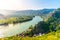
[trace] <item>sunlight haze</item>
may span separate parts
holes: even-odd
[[[50,8],[56,8],[60,7],[59,3],[60,5],[60,1],[58,0],[0,0],[0,9],[11,10],[19,10],[32,9],[37,9]]]

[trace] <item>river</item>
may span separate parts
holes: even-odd
[[[29,21],[23,23],[19,23],[14,25],[12,24],[7,25],[9,26],[0,26],[1,27],[0,30],[0,38],[13,36],[21,33],[25,31],[32,25],[34,25],[41,21],[43,21],[43,20],[40,16],[36,16],[34,17],[33,18],[33,19]]]

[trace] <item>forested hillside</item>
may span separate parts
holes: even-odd
[[[53,12],[52,13],[51,17],[47,18],[49,19],[45,21],[42,21],[37,24],[33,27],[31,26],[28,30],[30,31],[23,32],[23,33],[19,35],[19,34],[15,36],[3,38],[1,39],[5,40],[3,39],[9,40],[9,39],[13,40],[17,39],[15,40],[60,40],[60,8],[58,9],[57,9]],[[19,36],[23,34],[25,36]]]

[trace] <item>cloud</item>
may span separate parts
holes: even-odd
[[[4,9],[11,10],[17,10],[21,8],[22,10],[22,4],[23,6],[22,0],[0,0],[0,9]]]

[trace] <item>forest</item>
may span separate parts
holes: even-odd
[[[42,21],[37,24],[33,27],[32,26],[27,30],[30,30],[22,33],[21,34],[22,36],[19,35],[19,34],[11,37],[0,38],[0,40],[60,40],[60,8],[57,9],[53,12],[52,13],[51,17],[47,18],[49,19],[45,21]],[[13,19],[14,21],[18,20],[21,20],[19,18],[17,19],[15,18]],[[30,20],[32,18],[30,17],[28,18],[24,18]],[[8,23],[10,23],[9,20]],[[21,17],[21,19],[22,19],[22,18]],[[15,20],[14,19],[15,19],[17,20]],[[12,23],[13,23],[13,22],[12,21]],[[40,36],[40,34],[41,34],[41,35]]]

